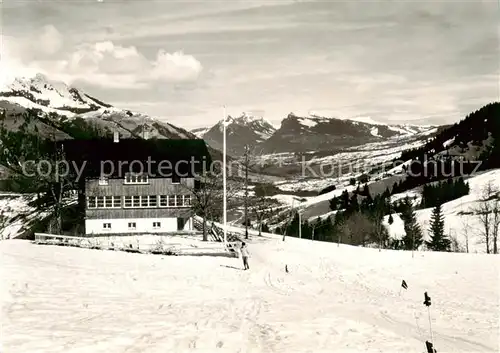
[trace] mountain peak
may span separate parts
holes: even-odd
[[[144,137],[147,130],[149,138],[194,138],[195,136],[183,129],[140,113],[136,113],[114,107],[99,100],[77,88],[69,86],[63,82],[51,80],[43,74],[39,73],[29,76],[16,77],[7,85],[0,88],[0,109],[10,118],[16,119],[18,113],[24,111],[36,112],[37,116],[44,117],[45,121],[35,121],[31,122],[39,132],[45,133],[52,132],[61,138],[75,137],[70,134],[80,129],[87,134],[90,130],[91,134],[99,133],[103,136],[112,132],[119,132],[122,137]],[[82,118],[74,127],[75,118]],[[67,126],[73,127],[68,132]],[[48,125],[46,121],[51,121]]]
[[[0,88],[0,95],[1,99],[23,106],[32,108],[36,108],[46,112],[56,112],[62,115],[71,116],[82,113],[96,111],[106,108],[112,108],[112,106],[102,102],[88,95],[80,89],[70,87],[64,82],[51,80],[45,75],[41,73],[37,73],[32,75],[16,77],[12,79],[9,83]]]
[[[228,141],[228,148],[231,154],[238,155],[242,154],[246,145],[254,145],[264,141],[269,138],[276,131],[275,127],[262,117],[250,112],[243,112],[237,116],[228,116],[227,120],[226,129]],[[211,146],[218,149],[222,147],[223,120],[219,120],[215,125],[205,131],[201,128],[196,129],[191,131],[206,140]]]

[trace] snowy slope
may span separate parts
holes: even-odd
[[[0,242],[2,258],[0,298],[3,304],[1,317],[3,351],[20,353],[51,352],[79,353],[140,352],[254,352],[320,353],[341,352],[396,352],[421,353],[425,351],[425,340],[430,340],[427,308],[422,304],[425,291],[432,297],[430,310],[434,346],[438,352],[498,352],[499,288],[495,284],[499,275],[496,256],[464,254],[418,253],[413,260],[409,252],[381,251],[289,238],[285,242],[270,235],[250,241],[250,271],[242,271],[239,259],[218,257],[170,257],[37,245],[24,241],[13,240]],[[410,287],[399,294],[403,278]],[[285,264],[290,272],[284,273]]]
[[[2,192],[0,195],[0,215],[4,220],[1,224],[2,228],[0,228],[0,239],[9,239],[14,238],[23,234],[30,222],[37,218],[39,219],[44,216],[38,212],[35,208],[30,206],[29,203],[36,199],[36,195],[26,194],[11,194]]]
[[[460,245],[465,249],[466,237],[467,234],[469,238],[469,252],[485,252],[485,245],[481,243],[481,232],[483,228],[475,215],[471,214],[472,209],[478,206],[478,202],[481,198],[482,192],[488,182],[492,182],[496,187],[500,187],[500,169],[494,169],[466,179],[470,187],[470,194],[443,204],[442,208],[445,222],[445,232],[457,238]],[[417,219],[422,229],[425,240],[429,240],[429,230],[432,208],[416,210]],[[390,226],[387,222],[389,216],[386,216],[385,221],[391,237],[398,239],[404,235],[403,223],[398,214],[393,214],[394,223]],[[393,200],[402,198],[407,195],[411,197],[417,197],[417,203],[421,195],[413,191],[407,192],[409,193],[393,195]]]
[[[311,112],[310,117],[325,122],[329,119],[335,119],[351,121],[355,123],[359,123],[366,124],[373,126],[372,129],[377,129],[377,126],[385,129],[386,128],[389,130],[401,135],[413,135],[422,133],[427,132],[436,128],[436,127],[431,125],[409,124],[391,124],[377,121],[368,116],[346,117],[337,117],[337,116],[333,118],[322,115],[317,112]]]
[[[252,147],[252,151],[258,144],[263,142],[269,138],[276,130],[270,123],[260,116],[255,116],[249,113],[244,113],[235,117],[229,116],[226,123],[227,143],[228,153],[235,156],[242,155],[246,145]],[[221,119],[213,126],[205,131],[202,127],[191,131],[201,137],[211,146],[216,149],[222,149],[223,141],[223,124]]]
[[[203,135],[209,131],[209,128],[205,127],[203,128],[197,128],[190,131],[192,133],[198,137],[199,138],[203,138]]]
[[[102,102],[90,96],[81,90],[67,86],[64,82],[52,81],[41,73],[33,77],[21,77],[15,78],[13,82],[0,87],[0,95],[1,99],[16,103],[25,106],[29,106],[33,108],[38,108],[47,111],[61,111],[64,115],[72,116],[79,112],[95,111],[104,108],[112,109],[111,105]]]
[[[115,107],[109,104],[105,103],[77,88],[69,86],[62,82],[54,81],[40,74],[30,77],[22,77],[16,78],[11,82],[0,87],[0,111],[5,111],[8,120],[18,121],[17,116],[25,109],[37,109],[41,111],[42,117],[50,120],[51,129],[63,129],[61,125],[77,118],[83,118],[90,127],[96,127],[103,131],[118,131],[122,137],[141,136],[148,138],[196,138],[196,136],[183,129],[141,113]],[[38,131],[44,131],[41,127]]]
[[[481,193],[487,183],[491,181],[495,185],[500,188],[500,169],[496,169],[477,174],[466,179],[471,189],[469,195],[460,198],[443,204],[443,212],[445,219],[445,232],[456,238],[460,247],[465,250],[466,239],[465,236],[467,231],[469,246],[469,251],[482,253],[485,252],[485,245],[481,243],[481,237],[480,235],[482,227],[475,215],[471,214],[471,209],[477,206],[478,201],[481,197]],[[302,197],[306,200],[300,204],[294,200],[294,195],[279,194],[270,197],[275,199],[285,206],[284,212],[290,212],[291,208],[304,210],[312,208],[321,203],[327,202],[334,197],[340,196],[344,190],[349,192],[353,192],[357,186],[349,185],[348,181],[340,179],[344,184],[338,184],[337,189],[318,196],[308,197]],[[389,214],[385,218],[385,224],[388,228],[391,237],[397,239],[401,238],[404,234],[403,224],[398,214],[393,214],[394,223],[390,226],[388,223]],[[432,208],[416,210],[417,219],[422,229],[425,239],[429,239],[428,234],[429,223],[431,218]],[[392,203],[408,196],[416,207],[422,199],[419,188],[402,193],[393,195],[392,194],[391,199]],[[326,206],[324,213],[317,213],[309,218],[314,221],[318,216],[324,218],[333,214]],[[378,181],[373,180],[366,183],[369,187]]]

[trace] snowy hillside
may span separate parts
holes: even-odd
[[[492,183],[495,187],[500,187],[500,168],[482,173],[466,179],[470,187],[470,194],[443,204],[442,208],[445,222],[445,234],[455,237],[464,251],[468,240],[469,252],[475,252],[484,253],[486,248],[482,241],[483,240],[481,234],[484,228],[481,224],[477,216],[471,211],[478,206],[484,190],[488,183]],[[432,208],[416,210],[417,219],[420,225],[425,239],[429,241],[429,226],[431,218]],[[387,223],[389,215],[385,217],[385,222],[391,237],[399,239],[404,235],[403,223],[398,214],[393,214],[394,223],[390,225]],[[418,203],[420,196],[419,192],[411,191],[407,193],[393,195],[393,199],[406,197],[407,194],[410,198],[416,197]]]
[[[244,113],[237,117],[228,117],[226,125],[227,137],[227,145],[228,153],[237,156],[243,154],[245,146],[248,145],[253,148],[267,139],[277,130],[268,122],[263,117],[251,115],[250,113]],[[223,139],[223,128],[222,119],[213,126],[205,131],[201,128],[193,130],[192,132],[203,138],[209,145],[216,149],[222,149]]]
[[[335,117],[335,119],[345,120],[372,125],[373,126],[370,131],[376,136],[375,131],[379,132],[377,125],[383,128],[387,127],[388,129],[401,135],[413,135],[427,132],[437,127],[430,125],[403,124],[390,124],[376,121],[369,117],[361,116],[358,117]],[[311,112],[311,117],[324,120],[330,119],[331,118],[326,118],[316,113]]]
[[[498,352],[499,290],[495,284],[499,274],[495,256],[447,253],[418,253],[413,260],[409,252],[382,251],[289,238],[284,242],[279,238],[268,235],[250,240],[250,271],[242,271],[241,259],[221,257],[158,256],[41,245],[15,240],[1,242],[2,269],[0,273],[2,309],[2,351],[20,353],[53,352],[77,353],[90,351],[94,353],[123,352],[298,352],[396,352],[421,353],[425,351],[425,340],[432,341],[438,352]],[[431,298],[430,313],[432,340],[427,309],[423,304],[425,291]],[[409,285],[407,290],[401,289],[402,279]]]
[[[365,121],[350,119],[330,118],[313,115],[309,116],[300,116],[290,113],[286,118],[282,120],[280,128],[260,146],[264,154],[271,154],[287,152],[292,153],[306,153],[312,151],[323,151],[330,152],[345,148],[361,145],[372,142],[381,142],[391,138],[400,137],[409,137],[435,130],[433,126],[391,125],[372,122],[371,120]]]
[[[36,108],[40,109],[46,112],[51,112],[58,111],[63,114],[69,116],[73,116],[78,113],[94,111],[104,108],[112,109],[111,105],[102,102],[78,89],[69,87],[62,82],[52,81],[40,73],[32,77],[15,78],[13,82],[0,87],[0,98],[4,100],[19,104],[25,107]]]
[[[197,128],[190,131],[192,133],[198,137],[199,138],[203,138],[203,135],[211,129],[205,127],[203,128]]]
[[[54,134],[60,138],[71,137],[69,126],[74,127],[76,119],[84,119],[79,122],[79,128],[84,124],[88,130],[95,128],[101,131],[103,135],[108,134],[112,131],[118,131],[122,137],[128,137],[189,138],[196,138],[193,134],[183,129],[144,114],[114,107],[88,94],[77,88],[67,86],[64,82],[53,81],[40,74],[35,76],[18,78],[0,88],[0,112],[6,115],[5,123],[8,129],[16,129],[23,122],[19,118],[28,109],[37,109],[39,121],[32,122],[40,134]]]
[[[28,204],[35,199],[36,195],[25,194],[25,195],[20,194],[0,193],[0,239],[8,239],[15,238],[23,234],[31,221],[42,216],[35,209]]]

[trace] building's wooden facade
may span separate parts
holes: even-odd
[[[129,139],[116,142],[105,140],[69,140],[62,143],[66,160],[77,166],[82,172],[79,179],[81,201],[85,210],[85,233],[89,235],[96,234],[127,234],[168,233],[192,229],[191,218],[193,214],[192,206],[196,175],[203,172],[203,165],[199,162],[210,162],[210,156],[203,140],[150,140]],[[116,170],[119,164],[146,164],[148,160],[173,166],[172,170],[158,167],[140,168],[136,170],[132,168],[123,168]],[[111,165],[115,166],[104,170]]]

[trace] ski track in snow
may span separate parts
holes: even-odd
[[[1,257],[2,339],[5,352],[94,352],[299,352],[425,352],[425,340],[430,340],[427,308],[423,304],[423,292],[428,291],[433,303],[430,308],[435,349],[439,352],[498,352],[498,287],[493,286],[498,279],[497,257],[490,255],[419,253],[412,260],[411,253],[359,248],[287,238],[285,242],[276,239],[250,240],[250,271],[243,271],[241,259],[210,257],[168,257],[50,246],[39,246],[18,239],[0,242]],[[399,294],[402,277],[410,287]]]

